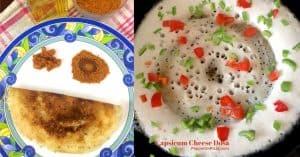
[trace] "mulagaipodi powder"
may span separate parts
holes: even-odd
[[[122,4],[124,0],[78,0],[76,1],[79,7],[89,12],[96,14],[107,14],[112,12],[118,9]]]
[[[100,83],[109,73],[109,68],[107,64],[104,60],[88,51],[84,50],[83,50],[75,56],[73,57],[72,62],[72,67],[73,79],[80,81],[82,83]]]

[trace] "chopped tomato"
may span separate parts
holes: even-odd
[[[143,103],[147,101],[147,98],[145,94],[141,95],[140,94],[140,98]]]
[[[204,49],[202,47],[198,47],[194,49],[194,52],[197,57],[197,58],[201,59],[204,55]]]
[[[234,107],[235,105],[235,103],[230,96],[226,95],[224,97],[223,95],[220,99],[220,102],[221,106],[225,106]]]
[[[249,72],[251,68],[251,64],[249,59],[247,58],[243,59],[243,60],[238,62],[234,60],[230,60],[226,63],[226,67],[227,66],[238,71],[244,71]]]
[[[150,59],[149,61],[145,61],[145,63],[143,63],[147,66],[145,67],[150,67],[152,63],[152,61]]]
[[[179,36],[177,40],[177,43],[180,45],[185,45],[187,42],[187,38],[184,36]]]
[[[148,80],[151,82],[157,82],[158,80],[158,75],[155,73],[152,72],[148,73]]]
[[[244,8],[250,8],[252,4],[251,1],[252,0],[238,0],[237,3],[238,6]]]
[[[288,111],[288,107],[282,100],[278,100],[273,104],[276,106],[275,111],[279,112],[283,112]]]
[[[217,129],[217,134],[220,141],[225,141],[228,139],[229,133],[229,129],[230,131],[229,127],[225,126],[218,126]]]
[[[234,22],[234,17],[228,16],[224,14],[220,13],[218,13],[216,17],[216,23],[219,25],[226,25]]]
[[[230,116],[232,112],[232,109],[228,108],[221,107],[220,110],[220,114],[224,116]]]
[[[255,27],[249,26],[251,27],[248,27],[244,30],[243,35],[246,37],[250,37],[248,38],[255,36],[257,32],[257,29]]]
[[[268,76],[269,80],[271,81],[275,81],[279,78],[280,74],[280,72],[276,70],[272,71]]]
[[[235,105],[237,106],[233,107],[231,115],[231,117],[236,119],[239,120],[243,119],[244,117],[244,110],[242,106],[240,105]]]
[[[167,85],[169,80],[168,77],[160,76],[159,75],[158,80],[161,84],[162,85]]]
[[[185,25],[186,24],[179,20],[164,20],[163,23],[163,27],[168,27],[170,28],[170,32],[178,31],[179,30],[183,30]]]
[[[273,17],[277,17],[277,16],[279,13],[279,9],[273,9],[272,12]]]
[[[154,93],[151,99],[151,105],[154,109],[154,107],[158,107],[162,106],[162,96],[160,92],[156,92],[158,93]]]
[[[186,86],[187,86],[189,82],[189,78],[186,76],[185,75],[181,75],[179,81],[181,85]]]

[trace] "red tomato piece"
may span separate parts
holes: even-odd
[[[187,86],[189,82],[189,78],[186,76],[185,75],[181,75],[179,81],[181,85],[186,86]]]
[[[159,77],[156,73],[151,72],[149,73],[148,74],[148,80],[151,82],[157,82]]]
[[[221,106],[225,106],[234,107],[235,105],[235,103],[230,96],[226,95],[224,97],[223,95],[220,99],[220,102]]]
[[[217,134],[220,141],[225,141],[228,139],[229,133],[229,129],[230,131],[229,127],[225,126],[218,126],[217,129]]]
[[[145,61],[145,63],[144,63],[147,68],[151,66],[152,62],[150,59],[149,61]]]
[[[226,25],[234,22],[234,17],[228,16],[222,13],[218,13],[216,17],[216,23],[219,25]]]
[[[230,116],[232,112],[232,109],[228,108],[221,107],[220,110],[220,114],[224,116]]]
[[[162,85],[167,85],[169,80],[168,77],[159,76],[158,80],[161,84]]]
[[[244,8],[250,8],[252,5],[251,0],[238,0],[237,3],[238,6]]]
[[[197,57],[197,58],[201,59],[204,55],[204,49],[202,47],[198,47],[194,49],[194,52]]]
[[[179,36],[177,40],[177,43],[180,45],[185,45],[187,42],[188,41],[186,37],[184,36]]]
[[[237,104],[234,108],[233,106],[231,117],[235,119],[240,120],[244,118],[244,110],[242,106],[238,104],[238,106]]]
[[[273,9],[272,12],[272,14],[274,18],[278,16],[277,15],[279,14],[279,9]]]
[[[249,59],[247,58],[246,58],[241,61],[237,62],[234,60],[229,60],[226,64],[226,66],[230,66],[229,67],[238,71],[244,71],[249,72],[251,68],[251,64]]]
[[[178,31],[179,30],[183,30],[185,25],[185,23],[179,20],[164,20],[163,23],[163,27],[168,27],[170,28],[170,32]]]
[[[279,78],[280,74],[280,72],[276,70],[272,71],[268,76],[269,80],[271,81],[275,81]]]
[[[159,92],[155,92],[157,93],[154,93],[151,99],[151,105],[153,108],[162,106],[162,94]]]
[[[145,94],[141,95],[140,94],[140,98],[143,103],[147,101],[147,98]]]
[[[276,106],[275,111],[279,112],[283,112],[288,111],[288,107],[282,100],[278,100],[273,104]]]
[[[244,30],[243,35],[246,37],[250,37],[248,38],[255,36],[257,32],[257,29],[255,27],[249,26],[251,27],[248,27]]]

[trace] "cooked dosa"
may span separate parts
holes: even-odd
[[[81,153],[94,150],[105,142],[117,128],[119,124],[121,112],[121,107],[116,105],[78,98],[59,94],[15,88],[9,88],[8,93],[8,104],[14,125],[15,125],[19,132],[30,139],[35,141],[53,151],[68,153]]]

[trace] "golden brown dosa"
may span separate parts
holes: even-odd
[[[63,95],[45,92],[28,90],[15,88],[9,88],[8,93],[8,98],[7,98],[10,111],[14,124],[21,133],[30,139],[36,141],[40,144],[45,146],[49,149],[55,151],[69,153],[80,153],[90,151],[98,147],[106,141],[117,128],[119,124],[121,112],[121,107],[115,105]]]

